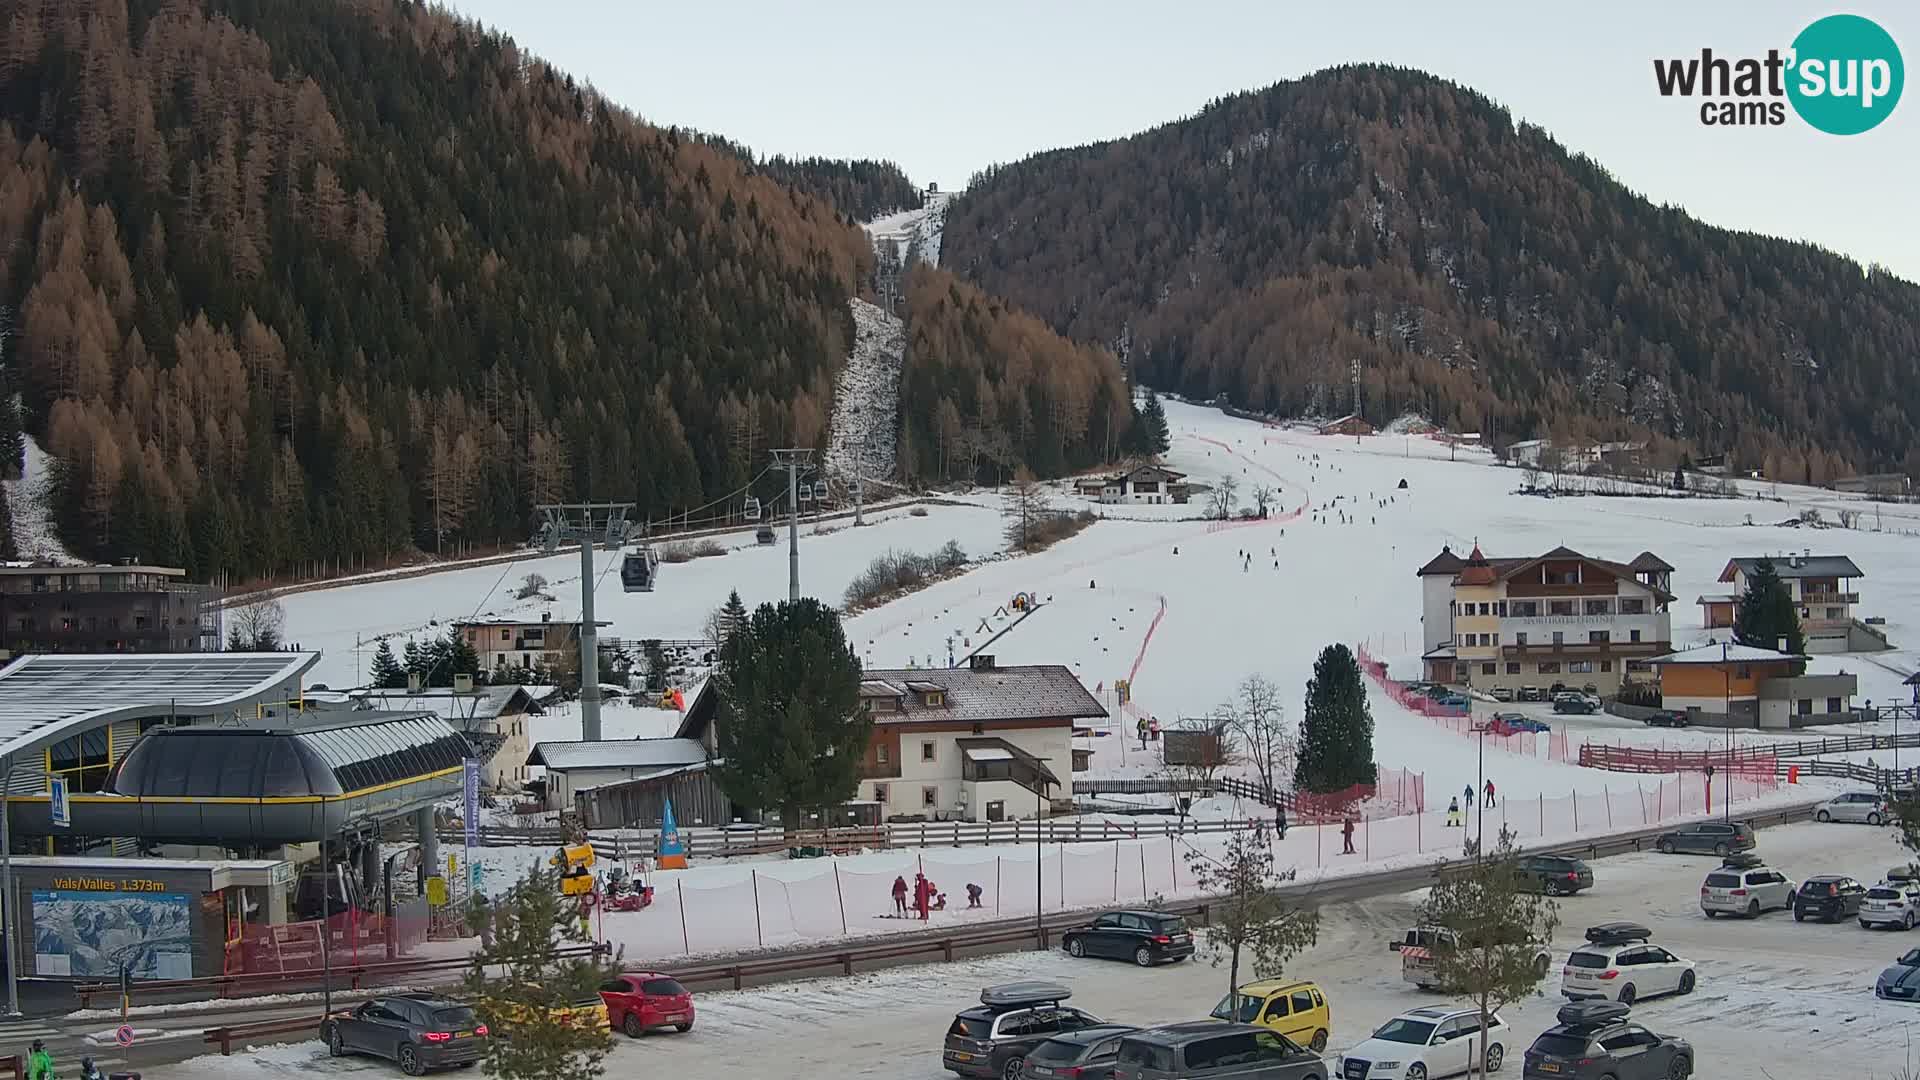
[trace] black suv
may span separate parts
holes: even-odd
[[[1796,921],[1803,921],[1809,917],[1835,922],[1857,915],[1866,893],[1866,887],[1856,879],[1843,875],[1819,875],[1803,881],[1795,892],[1791,905]]]
[[[1124,910],[1104,913],[1088,924],[1068,929],[1062,934],[1062,948],[1075,957],[1089,956],[1131,960],[1140,967],[1148,967],[1163,960],[1188,958],[1195,952],[1192,936],[1182,917],[1149,910]]]
[[[1102,1024],[1098,1018],[1062,1004],[1072,993],[1066,986],[1042,981],[1024,981],[988,987],[980,992],[981,1005],[958,1013],[945,1036],[942,1060],[944,1068],[963,1076],[987,1078],[1018,1078],[1028,1053],[1052,1037]]]
[[[418,1075],[432,1068],[469,1065],[483,1057],[490,1032],[466,1003],[431,993],[399,993],[365,1002],[351,1010],[330,1015],[321,1024],[320,1035],[332,1057],[363,1053],[393,1060],[407,1075]]]
[[[1689,721],[1686,713],[1672,710],[1664,710],[1650,713],[1643,722],[1650,727],[1684,728],[1689,726]]]
[[[1676,1037],[1657,1034],[1629,1021],[1630,1007],[1612,1001],[1586,1001],[1567,1004],[1558,1010],[1559,1024],[1537,1038],[1526,1054],[1521,1080],[1680,1080],[1693,1074],[1694,1052],[1690,1044]]]
[[[1657,840],[1656,847],[1660,852],[1670,854],[1677,852],[1708,853],[1722,856],[1754,849],[1756,842],[1752,826],[1745,822],[1702,822],[1684,826],[1678,829],[1664,833]]]
[[[1570,895],[1592,887],[1595,879],[1591,867],[1582,860],[1573,857],[1552,855],[1531,855],[1520,857],[1517,869],[1524,880],[1550,895]]]

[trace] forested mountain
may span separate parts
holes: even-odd
[[[743,483],[767,446],[821,444],[837,372],[852,336],[847,303],[872,261],[864,236],[823,203],[748,171],[734,156],[643,123],[503,39],[421,4],[386,0],[4,0],[0,17],[0,311],[18,313],[4,362],[24,393],[27,423],[63,461],[66,540],[95,555],[132,555],[235,576],[528,535],[531,502],[558,498],[635,499],[652,519],[694,507]]]
[[[746,146],[721,136],[685,129],[682,134],[730,151],[782,185],[821,198],[853,222],[865,222],[895,211],[920,208],[924,203],[923,195],[897,164],[887,161],[814,158],[792,159],[780,155],[762,159]]]
[[[1116,357],[1103,347],[1069,342],[1040,321],[942,270],[920,263],[907,270],[905,287],[907,340],[900,386],[900,467],[907,477],[931,483],[963,478],[1005,481],[1021,463],[1044,477],[1112,460],[1125,451],[1134,416]]]
[[[1655,206],[1479,94],[1415,71],[1358,65],[1213,102],[1197,115],[1126,139],[1039,155],[980,175],[948,209],[942,265],[1037,313],[1073,339],[1111,343],[1142,382],[1264,410],[1337,414],[1349,408],[1349,364],[1361,362],[1365,413],[1377,422],[1416,409],[1452,426],[1512,439],[1649,430],[1793,480],[1890,465],[1920,473],[1914,417],[1920,414],[1920,287],[1807,244],[1708,227],[1673,207]]]

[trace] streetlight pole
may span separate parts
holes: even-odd
[[[1723,820],[1730,823],[1730,792],[1733,776],[1733,720],[1730,703],[1730,687],[1731,669],[1728,660],[1730,642],[1722,642],[1723,660],[1723,706],[1725,721],[1726,745],[1723,782]]]
[[[1036,943],[1038,948],[1046,948],[1044,920],[1043,886],[1044,882],[1042,821],[1046,814],[1046,783],[1040,770],[1050,758],[1039,757],[1035,759],[1037,763],[1035,775],[1036,808]]]
[[[1476,860],[1484,858],[1484,817],[1486,808],[1485,793],[1484,758],[1485,737],[1490,728],[1490,724],[1475,725],[1471,730],[1479,736],[1478,755],[1478,785],[1475,792],[1480,798],[1478,811],[1475,815],[1476,829]]]

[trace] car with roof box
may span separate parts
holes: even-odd
[[[1611,1001],[1579,1001],[1562,1006],[1557,1013],[1558,1024],[1537,1037],[1524,1056],[1522,1080],[1684,1080],[1694,1072],[1696,1057],[1691,1044],[1675,1036],[1658,1034],[1630,1020],[1630,1006]]]
[[[1054,1035],[1027,1052],[1019,1075],[1022,1080],[1113,1080],[1120,1039],[1138,1027],[1121,1024],[1098,1024]]]
[[[1735,854],[1727,856],[1721,866],[1707,874],[1700,889],[1700,905],[1707,917],[1714,918],[1721,914],[1734,914],[1756,919],[1766,909],[1791,907],[1794,901],[1795,884],[1783,874],[1767,865],[1759,857],[1748,854]]]
[[[469,1066],[485,1055],[491,1032],[465,1001],[430,992],[400,992],[377,997],[348,1010],[332,1013],[321,1022],[319,1033],[330,1056],[369,1055],[393,1060],[404,1073],[413,1077],[435,1068]]]
[[[1277,1032],[1255,1025],[1208,1020],[1172,1024],[1133,1032],[1122,1038],[1114,1074],[1116,1080],[1328,1080],[1327,1065],[1319,1055],[1298,1045]]]
[[[1920,882],[1911,868],[1898,867],[1888,870],[1887,877],[1866,892],[1857,917],[1862,928],[1885,927],[1911,930],[1920,918]]]
[[[1062,949],[1076,957],[1099,957],[1130,960],[1138,966],[1147,967],[1169,960],[1180,960],[1194,955],[1194,942],[1189,928],[1182,916],[1153,910],[1120,910],[1103,913],[1088,923],[1062,931]]]
[[[1643,925],[1615,921],[1587,928],[1584,935],[1588,944],[1572,951],[1563,970],[1562,994],[1571,1000],[1612,999],[1629,1005],[1642,998],[1668,993],[1691,994],[1696,984],[1695,964],[1652,942],[1652,932]]]
[[[1071,995],[1071,989],[1058,983],[1034,980],[989,986],[979,993],[980,1004],[957,1013],[944,1038],[942,1062],[944,1068],[961,1076],[1018,1080],[1027,1054],[1052,1037],[1102,1024],[1100,1018],[1063,1004]]]
[[[1316,1052],[1324,1051],[1331,1031],[1331,1012],[1324,991],[1315,983],[1298,980],[1276,979],[1252,982],[1239,987],[1237,993],[1224,996],[1209,1015],[1217,1019],[1257,1024],[1279,1032],[1297,1044],[1304,1045]]]
[[[1835,922],[1857,915],[1864,900],[1866,888],[1861,882],[1847,875],[1814,875],[1801,883],[1795,892],[1792,907],[1796,921],[1803,921],[1809,917],[1830,922]]]
[[[1392,1019],[1336,1058],[1334,1076],[1341,1080],[1429,1080],[1483,1070],[1475,1068],[1483,1045],[1480,1014],[1477,1009],[1437,1006],[1414,1008]],[[1496,1012],[1490,1019],[1484,1035],[1484,1072],[1496,1072],[1502,1067],[1511,1029]]]

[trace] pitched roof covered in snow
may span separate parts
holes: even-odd
[[[1648,660],[1651,665],[1718,665],[1723,663],[1744,664],[1763,662],[1784,662],[1805,659],[1802,655],[1779,652],[1774,650],[1733,643],[1709,643],[1700,646]]]
[[[1849,557],[1826,555],[1787,555],[1770,559],[1778,576],[1783,579],[1820,578],[1836,577],[1845,578],[1864,577],[1864,573]],[[1764,557],[1741,557],[1730,560],[1718,579],[1723,582],[1735,581],[1736,569],[1742,575],[1751,577]]]
[[[433,712],[445,718],[459,729],[471,723],[491,722],[503,715],[540,714],[542,710],[534,693],[553,689],[546,687],[526,687],[515,685],[475,687],[471,693],[457,693],[449,689],[431,689],[413,693],[402,690],[375,690],[358,691],[350,695],[355,701],[373,709],[401,712]]]
[[[1068,668],[1062,665],[1027,665],[976,669],[963,667],[938,671],[939,684],[945,688],[942,705],[916,706],[910,701],[903,712],[876,715],[876,723],[888,724],[926,722],[977,722],[1019,720],[1050,720],[1106,717],[1107,712]],[[903,684],[924,681],[930,669],[868,669],[863,678]]]

